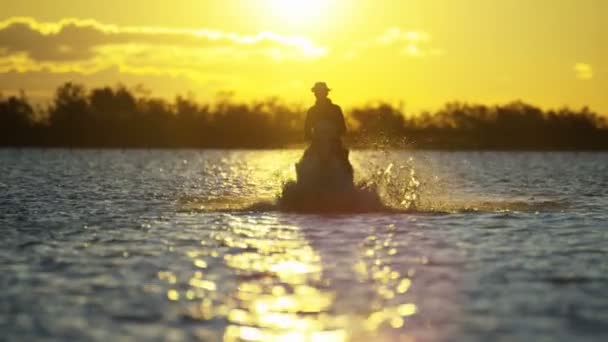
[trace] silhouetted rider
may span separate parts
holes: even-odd
[[[339,143],[340,137],[346,133],[346,128],[343,114],[341,108],[333,103],[328,97],[330,90],[325,82],[318,82],[310,89],[315,95],[317,103],[308,110],[305,122],[305,134],[307,139],[313,142],[323,139],[332,139]]]
[[[316,98],[316,103],[308,110],[305,122],[305,135],[308,140],[311,141],[311,145],[305,154],[316,153],[321,144],[325,143],[329,143],[333,154],[343,162],[352,176],[352,167],[348,160],[348,150],[343,147],[341,139],[346,132],[346,127],[343,113],[340,107],[332,102],[328,97],[330,90],[325,82],[317,82],[311,89]]]

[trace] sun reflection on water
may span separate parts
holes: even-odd
[[[187,315],[196,321],[212,323],[223,332],[211,339],[229,341],[319,341],[376,340],[391,340],[391,337],[407,338],[408,319],[418,313],[418,307],[412,300],[408,300],[408,291],[413,285],[414,270],[410,269],[402,273],[391,266],[391,258],[399,255],[399,250],[393,242],[394,227],[371,230],[366,238],[353,246],[353,252],[358,258],[352,261],[352,280],[369,288],[370,297],[362,298],[343,297],[339,300],[363,303],[364,311],[345,309],[335,304],[341,289],[332,287],[324,275],[321,257],[299,227],[280,224],[276,218],[266,217],[255,220],[236,215],[226,229],[213,231],[211,241],[202,241],[203,248],[185,253],[192,263],[194,272],[181,288],[176,275],[169,271],[158,272],[158,278],[171,285],[166,294],[169,301],[187,301],[191,303]],[[395,331],[396,335],[386,334],[386,329]],[[223,272],[223,278],[218,278],[217,272]]]
[[[193,252],[187,253],[194,265],[204,270],[196,272],[188,282],[189,287],[187,291],[200,300],[189,313],[192,318],[203,321],[219,318],[226,322],[222,340],[229,341],[343,341],[348,339],[346,317],[334,314],[332,310],[334,295],[331,291],[323,289],[321,261],[317,253],[301,235],[297,227],[285,227],[274,229],[264,229],[269,226],[280,226],[275,222],[264,222],[267,218],[259,222],[236,217],[234,223],[224,231],[217,231],[213,234],[215,247],[219,250],[218,257],[234,276],[236,283],[228,292],[223,291],[222,285],[205,278],[205,270],[212,262],[204,260],[203,255],[207,252]],[[173,300],[177,295],[172,291],[169,299]],[[162,277],[171,280],[169,275],[162,273]]]
[[[394,246],[395,227],[391,224],[388,228],[376,229],[359,245],[361,259],[353,267],[360,281],[368,283],[373,287],[375,294],[371,304],[372,311],[363,322],[364,329],[370,333],[376,332],[385,324],[393,328],[398,329],[403,327],[407,318],[416,314],[418,310],[416,304],[408,301],[406,294],[412,285],[413,268],[406,274],[402,274],[398,271],[393,269],[390,262],[392,256],[396,255],[398,251]]]
[[[158,278],[169,285],[166,295],[169,301],[187,301],[191,304],[186,316],[215,331],[221,330],[221,336],[206,337],[202,340],[247,341],[317,341],[380,340],[408,339],[408,321],[420,311],[409,292],[414,285],[414,269],[395,266],[393,262],[401,252],[394,240],[396,230],[393,225],[369,229],[364,232],[357,232],[358,242],[349,247],[355,257],[345,271],[355,287],[368,289],[363,297],[349,297],[349,288],[336,288],[324,272],[324,265],[333,260],[322,260],[320,252],[304,227],[285,223],[275,214],[249,215],[245,213],[232,213],[221,219],[222,225],[205,231],[206,236],[199,249],[187,251],[187,257],[192,263],[192,274],[180,283],[176,275],[169,271],[159,272]],[[266,183],[269,172],[248,172],[249,182]],[[285,156],[268,155],[261,164],[285,164]],[[280,174],[267,181],[275,188],[286,175]],[[356,305],[341,305],[353,301]]]

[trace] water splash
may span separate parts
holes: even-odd
[[[354,153],[350,158],[355,168],[356,188],[354,193],[348,195],[361,196],[362,200],[355,206],[338,212],[359,213],[402,213],[425,214],[480,213],[492,213],[519,212],[530,213],[565,210],[569,205],[560,199],[550,198],[505,196],[504,194],[471,195],[450,192],[446,181],[438,175],[432,164],[428,161],[414,156],[404,159],[402,153],[389,150],[383,150],[376,153]],[[292,159],[296,156],[292,153],[286,156],[270,154],[263,158],[255,161],[254,171],[242,176],[249,177],[246,183],[261,187],[264,191],[255,191],[249,196],[240,195],[208,198],[204,196],[189,196],[178,199],[177,203],[178,211],[191,212],[227,212],[250,211],[266,212],[275,211],[295,211],[282,205],[281,200],[281,190],[296,177]],[[332,212],[314,204],[311,210],[304,211],[315,213]]]
[[[387,166],[376,165],[369,163],[369,170],[372,170],[367,177],[358,183],[358,187],[364,189],[369,189],[377,193],[385,206],[392,208],[403,210],[415,210],[420,200],[421,184],[422,184],[417,175],[413,163],[413,158],[409,158],[407,162],[402,165],[398,165],[394,162],[389,162]]]

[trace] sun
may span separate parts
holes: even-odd
[[[319,21],[327,10],[329,0],[270,0],[270,10],[276,18],[288,25],[314,25]]]

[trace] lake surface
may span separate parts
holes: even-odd
[[[374,180],[387,203],[406,209],[401,212],[336,215],[307,215],[249,208],[252,203],[272,200],[280,191],[282,183],[294,175],[292,166],[302,151],[162,151],[28,150],[0,149],[0,339],[9,341],[68,340],[120,341],[125,340],[177,341],[187,340],[308,341],[540,341],[608,341],[608,153],[517,153],[351,152],[359,180]]]

